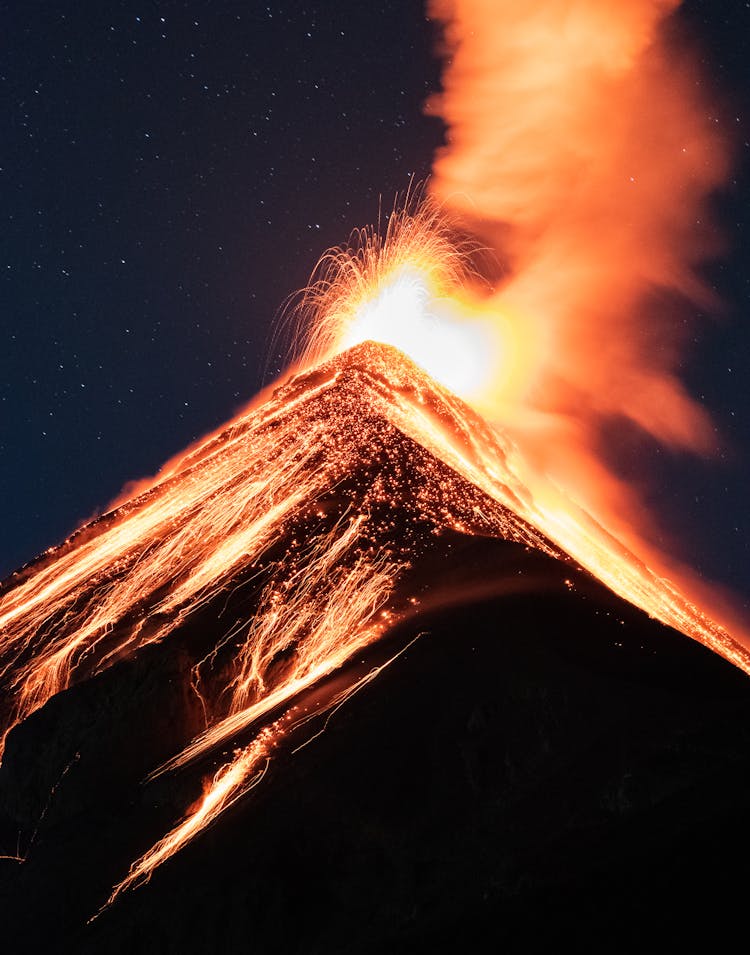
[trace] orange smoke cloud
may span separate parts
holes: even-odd
[[[678,447],[706,451],[715,439],[707,414],[688,396],[676,376],[684,327],[664,292],[706,299],[693,267],[709,250],[705,197],[728,174],[727,154],[688,59],[668,47],[663,22],[679,3],[671,0],[545,0],[431,0],[430,13],[444,24],[445,50],[444,91],[428,105],[448,124],[447,144],[437,156],[431,188],[434,194],[497,252],[508,273],[487,307],[520,323],[525,344],[522,384],[513,398],[554,430],[549,414],[567,419],[563,429],[577,431],[582,448],[593,442],[606,418],[624,415],[659,440]]]

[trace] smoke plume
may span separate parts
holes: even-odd
[[[728,174],[728,156],[690,58],[668,41],[669,16],[679,3],[674,0],[536,0],[430,0],[430,13],[444,24],[444,91],[428,105],[447,124],[447,144],[436,157],[432,191],[496,252],[505,273],[486,308],[515,325],[517,367],[509,397],[507,383],[499,382],[497,417],[508,399],[524,407],[547,437],[577,444],[584,454],[600,439],[602,428],[613,416],[623,416],[669,446],[706,452],[716,440],[707,413],[689,397],[677,376],[686,328],[674,295],[704,302],[708,296],[694,270],[716,243],[707,220],[706,197]]]

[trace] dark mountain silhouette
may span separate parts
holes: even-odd
[[[616,596],[506,505],[473,484],[402,424],[414,407],[469,455],[479,442],[495,441],[478,419],[391,349],[367,345],[281,387],[269,403],[203,444],[166,481],[88,527],[7,583],[3,597],[61,558],[165,497],[195,486],[231,439],[239,460],[260,443],[273,468],[293,459],[323,479],[281,520],[255,560],[240,561],[162,634],[165,599],[186,581],[185,565],[178,562],[88,650],[81,648],[68,685],[26,714],[8,734],[0,775],[1,846],[12,859],[0,860],[2,906],[8,951],[137,952],[258,952],[573,951],[642,952],[695,946],[704,933],[715,949],[741,924],[750,774],[750,688],[741,670]],[[233,635],[264,613],[268,587],[292,596],[311,565],[314,542],[336,546],[344,533],[352,538],[316,585],[321,601],[354,568],[394,567],[382,637],[353,642],[349,658],[167,773],[148,775],[226,717],[226,688],[238,663]],[[124,892],[90,923],[135,859],[155,844],[201,797],[205,781],[264,725],[293,706],[310,719],[292,724],[275,747],[264,778],[140,886]],[[78,615],[123,587],[157,550],[152,542],[70,597]],[[308,632],[275,650],[263,675],[270,693],[296,671]],[[240,480],[235,467],[220,490],[231,509]],[[63,639],[67,616],[57,608],[51,640]],[[380,666],[379,674],[345,699],[346,690]],[[33,661],[39,642],[18,654],[18,666]],[[299,486],[301,472],[293,470],[284,491]],[[524,494],[509,479],[506,501]]]

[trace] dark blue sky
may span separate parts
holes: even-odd
[[[439,121],[423,116],[424,98],[439,85],[439,65],[433,56],[434,37],[420,2],[354,3],[29,2],[0,5],[0,89],[2,93],[0,243],[0,576],[57,541],[110,500],[127,480],[154,472],[166,458],[225,419],[279,367],[279,356],[268,353],[274,316],[285,297],[304,284],[319,254],[377,216],[379,194],[388,205],[413,174],[423,179],[443,135]],[[682,540],[685,556],[708,574],[750,594],[750,509],[746,494],[750,472],[750,285],[746,261],[750,240],[750,10],[745,3],[696,2],[687,3],[679,17],[703,50],[704,68],[724,100],[723,119],[737,142],[737,175],[716,203],[729,252],[706,273],[726,304],[723,315],[701,319],[684,371],[692,389],[713,410],[730,452],[710,463],[655,455],[649,498]]]

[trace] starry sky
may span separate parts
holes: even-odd
[[[434,55],[436,32],[418,0],[379,2],[141,2],[30,0],[0,5],[0,191],[0,577],[59,540],[112,499],[126,481],[155,472],[164,460],[227,418],[280,370],[283,357],[272,348],[273,322],[286,296],[304,285],[320,253],[377,218],[380,195],[387,206],[411,178],[425,178],[445,133],[438,119],[424,116],[424,99],[440,85],[440,65]],[[714,461],[654,454],[647,496],[679,540],[683,556],[709,577],[729,585],[747,601],[750,592],[750,275],[746,262],[750,233],[750,2],[688,0],[680,13],[680,28],[698,44],[705,74],[717,91],[717,119],[736,142],[736,173],[714,204],[727,248],[722,258],[706,267],[705,277],[724,303],[721,313],[697,317],[694,345],[682,368],[691,391],[713,412],[725,448]]]

